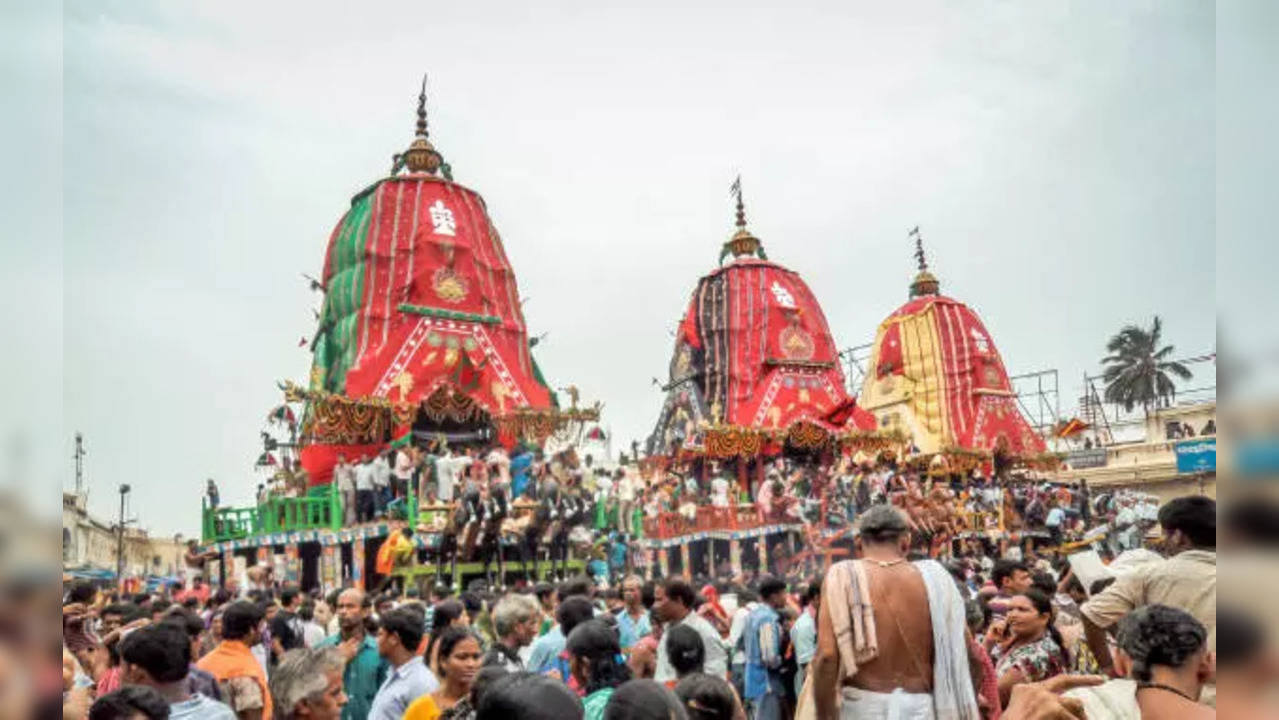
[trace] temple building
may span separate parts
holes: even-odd
[[[548,409],[553,399],[533,359],[515,275],[480,194],[453,181],[451,169],[428,139],[424,91],[419,97],[416,137],[405,152],[397,156],[391,174],[359,192],[329,237],[321,282],[325,300],[312,346],[314,355],[308,408],[303,420],[303,434],[308,443],[300,455],[313,485],[327,482],[337,452],[354,457],[414,432],[419,439],[441,436],[463,443],[499,439],[500,423],[522,411]],[[392,404],[399,412],[393,417],[367,411],[367,402]],[[364,409],[353,410],[346,400],[365,402]]]
[[[912,439],[913,445],[922,454],[972,451],[997,452],[1010,456],[1033,456],[1045,452],[1045,442],[1021,414],[1002,357],[976,311],[963,303],[940,293],[940,282],[929,269],[916,228],[918,272],[910,286],[908,300],[879,324],[870,357],[870,365],[859,398],[859,405],[874,416],[880,430],[900,430]]]
[[[739,181],[733,186],[737,195],[736,231],[722,247],[719,266],[699,280],[680,323],[670,364],[664,404],[646,449],[650,455],[674,456],[684,452],[718,457],[751,456],[786,446],[811,448],[850,428],[873,429],[873,419],[860,411],[846,389],[838,352],[819,302],[799,274],[768,259],[761,242],[747,228]]]

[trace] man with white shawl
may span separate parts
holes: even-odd
[[[831,567],[824,582],[818,621],[818,648],[810,670],[810,698],[801,699],[798,720],[815,717],[821,720],[979,720],[975,688],[981,681],[971,675],[966,634],[964,601],[948,572],[933,560],[907,561],[911,538],[905,516],[891,505],[876,505],[859,518],[858,559],[839,562]]]

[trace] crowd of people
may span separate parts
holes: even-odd
[[[1154,527],[1157,505],[1153,496],[1128,490],[1093,492],[1084,480],[1069,483],[1044,481],[981,467],[965,471],[915,466],[886,452],[873,456],[760,460],[744,473],[733,463],[705,462],[696,468],[678,469],[633,462],[604,468],[587,455],[580,462],[573,450],[544,457],[540,450],[518,447],[512,455],[500,446],[458,448],[439,441],[426,447],[406,446],[353,457],[338,456],[331,483],[341,499],[344,526],[409,518],[410,496],[417,511],[415,531],[428,534],[446,532],[458,508],[469,522],[479,523],[493,513],[507,518],[503,533],[516,535],[519,515],[544,505],[548,516],[580,515],[583,527],[574,538],[575,547],[595,546],[600,574],[615,578],[632,571],[648,572],[651,559],[636,539],[663,530],[675,535],[692,531],[699,512],[712,508],[736,520],[745,509],[756,524],[782,523],[803,527],[808,548],[825,545],[873,505],[889,503],[904,511],[915,538],[930,545],[930,555],[961,552],[957,547],[997,537],[1033,535],[1052,546],[1099,544],[1112,556],[1141,546],[1145,533]],[[260,503],[272,497],[291,497],[306,493],[306,473],[287,459],[271,483],[260,488]],[[210,480],[209,505],[218,503],[216,486]],[[719,568],[706,568],[706,574],[717,575]],[[1003,554],[988,548],[986,556]]]
[[[903,503],[878,502],[872,486],[870,506],[856,508],[856,559],[836,562],[818,576],[646,577],[626,575],[605,584],[590,576],[498,592],[479,583],[459,595],[446,586],[379,595],[350,586],[324,595],[259,575],[245,587],[212,589],[202,584],[131,597],[76,583],[68,589],[64,609],[64,718],[188,718],[269,718],[599,720],[777,720],[817,718],[1022,718],[1079,717],[1160,718],[1210,716],[1217,662],[1241,662],[1237,653],[1216,658],[1215,503],[1201,496],[1174,499],[1157,511],[1164,559],[1140,549],[1141,563],[1119,554],[1105,577],[1085,583],[1067,555],[1026,546],[953,543],[938,555],[923,517]],[[1224,613],[1222,620],[1237,638],[1247,620]]]

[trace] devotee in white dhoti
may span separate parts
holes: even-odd
[[[947,571],[933,559],[910,562],[905,559],[911,540],[905,516],[889,505],[877,505],[864,512],[858,522],[860,559],[842,561],[830,567],[823,585],[818,621],[818,648],[810,669],[810,698],[800,699],[801,709],[811,699],[818,720],[841,718],[863,720],[978,720],[979,715],[966,638],[964,601]]]

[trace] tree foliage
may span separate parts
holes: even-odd
[[[1174,351],[1173,345],[1161,345],[1162,322],[1156,315],[1149,329],[1133,325],[1125,326],[1107,342],[1108,355],[1102,360],[1104,381],[1106,385],[1104,395],[1106,401],[1122,405],[1128,412],[1139,405],[1147,414],[1152,408],[1168,406],[1175,398],[1176,388],[1173,377],[1187,381],[1193,374],[1183,363],[1170,359]]]

